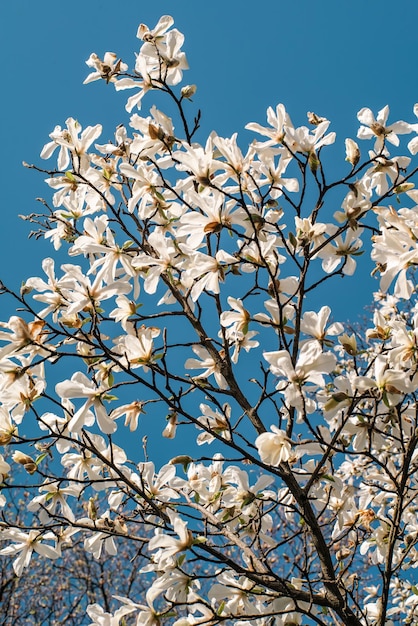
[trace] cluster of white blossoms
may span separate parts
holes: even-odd
[[[142,24],[137,31],[142,42],[133,71],[114,53],[92,54],[86,63],[93,70],[85,82],[100,80],[133,92],[126,105],[130,123],[117,127],[114,140],[100,143],[101,125],[84,128],[73,117],[54,129],[40,157],[58,160],[45,171],[53,202],[47,214],[28,217],[57,251],[72,258],[58,267],[53,258],[43,259],[43,277],[28,278],[17,297],[19,313],[0,326],[0,506],[24,491],[28,522],[21,528],[6,512],[0,524],[1,555],[11,555],[18,577],[35,554],[56,560],[78,535],[95,558],[104,552],[116,559],[120,542],[136,541],[142,558],[138,571],[149,587],[143,598],[116,598],[119,606],[111,614],[95,603],[87,608],[91,624],[192,625],[280,626],[312,623],[357,626],[418,623],[416,575],[418,547],[418,309],[413,269],[418,263],[418,202],[412,158],[418,151],[417,122],[388,122],[388,106],[375,115],[366,107],[358,113],[358,138],[369,150],[362,159],[359,143],[348,137],[340,171],[324,172],[322,153],[337,140],[328,120],[309,112],[307,126],[295,127],[283,104],[267,110],[267,125],[247,124],[256,137],[244,153],[235,134],[224,139],[213,132],[199,144],[200,112],[188,123],[194,85],[181,85],[187,65],[182,34],[172,27],[173,19],[164,15],[153,30]],[[332,319],[330,306],[308,311],[310,294],[320,287],[330,300],[340,280],[355,293],[354,273],[363,250],[370,251],[380,283],[370,328],[347,328]],[[173,119],[153,106],[145,117],[138,113],[147,92],[163,91],[173,106]],[[167,439],[160,456],[148,461],[147,441],[157,451],[160,436]],[[408,134],[407,157],[398,153],[402,134]],[[97,493],[106,493],[107,510],[96,507]],[[76,517],[75,503],[85,501],[85,517]]]

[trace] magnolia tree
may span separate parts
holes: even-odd
[[[6,556],[0,557],[0,622],[2,626],[13,626],[17,624],[28,626],[54,625],[79,626],[84,622],[87,605],[99,602],[107,612],[118,608],[118,603],[112,595],[140,594],[144,592],[146,581],[137,575],[138,566],[141,560],[137,545],[133,542],[125,542],[119,549],[110,568],[105,550],[98,554],[85,550],[83,537],[79,533],[71,544],[63,545],[61,559],[44,559],[38,568],[34,563],[29,567],[24,568],[18,578],[14,572],[13,560]],[[8,503],[4,515],[14,520],[14,524],[22,528],[26,525],[25,501],[21,500]],[[75,515],[83,516],[83,502],[74,508]],[[101,497],[105,498],[105,494],[99,494],[95,501],[95,506],[106,506],[105,502],[101,503]],[[39,519],[31,519],[32,526],[41,524]]]
[[[117,126],[114,139],[100,144],[101,125],[83,128],[74,118],[55,128],[40,156],[52,163],[48,169],[32,166],[46,175],[52,198],[42,214],[27,217],[66,261],[57,268],[52,257],[43,259],[43,275],[27,279],[17,297],[19,314],[2,323],[0,358],[0,424],[2,492],[1,554],[11,559],[17,577],[81,543],[95,558],[106,553],[108,569],[129,542],[141,557],[136,570],[147,591],[116,593],[116,609],[96,601],[87,607],[86,624],[206,625],[233,623],[239,626],[328,625],[366,626],[418,623],[417,564],[418,378],[417,363],[418,313],[412,269],[418,262],[418,196],[412,181],[418,169],[410,160],[418,151],[417,122],[388,122],[388,106],[375,115],[367,107],[358,112],[360,145],[352,138],[345,139],[345,159],[327,174],[324,160],[336,138],[328,120],[308,112],[308,126],[294,126],[283,104],[267,110],[267,124],[248,123],[255,138],[244,153],[234,135],[224,138],[214,133],[198,144],[200,113],[193,110],[194,85],[181,85],[188,65],[182,47],[184,37],[165,15],[152,30],[141,23],[137,34],[142,43],[132,70],[114,53],[89,56],[87,84],[100,79],[120,90],[129,90],[127,126]],[[343,276],[354,285],[356,264],[363,247],[370,251],[379,285],[372,318],[363,330],[355,331],[332,319],[329,305],[313,309],[309,298],[318,291],[331,296]],[[152,106],[147,117],[137,112],[148,92],[158,90],[167,97],[172,117]],[[8,500],[24,498],[24,518],[9,513]],[[158,436],[175,440],[159,450]],[[401,154],[399,134],[409,141]]]

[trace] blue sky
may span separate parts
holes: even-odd
[[[418,100],[417,85],[418,49],[416,45],[417,3],[413,0],[395,3],[391,0],[321,0],[317,2],[269,0],[262,2],[213,0],[209,3],[186,0],[148,2],[126,0],[117,4],[108,0],[62,2],[21,0],[5,1],[1,6],[0,46],[3,63],[3,87],[1,127],[4,148],[1,156],[3,225],[0,231],[1,279],[16,287],[27,276],[40,274],[40,258],[53,253],[48,244],[26,240],[31,227],[16,216],[39,210],[35,198],[49,193],[40,174],[22,168],[21,161],[40,164],[39,152],[56,124],[64,125],[66,117],[73,116],[84,126],[101,122],[104,127],[103,138],[111,138],[116,124],[128,121],[123,109],[125,94],[117,94],[102,84],[82,85],[88,70],[84,63],[92,51],[100,55],[108,50],[115,51],[130,65],[139,43],[135,36],[138,23],[145,21],[151,28],[162,14],[173,14],[177,26],[186,36],[185,48],[191,69],[186,80],[199,86],[193,103],[203,110],[201,139],[214,128],[223,137],[239,131],[242,146],[253,137],[242,129],[249,120],[264,123],[266,107],[281,102],[285,104],[295,124],[306,124],[306,111],[312,110],[332,120],[340,142],[336,155],[344,160],[344,137],[355,136],[357,128],[356,112],[364,105],[376,110],[389,103],[391,107],[391,120],[413,118],[412,106]],[[367,267],[350,281],[346,279],[339,290],[336,314],[355,317],[359,308],[370,301],[371,284]],[[144,102],[144,112],[154,103],[152,95]]]

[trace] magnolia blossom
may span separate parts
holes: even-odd
[[[18,555],[13,562],[13,566],[16,576],[20,576],[25,568],[29,566],[34,551],[35,552],[47,558],[54,559],[59,558],[59,552],[52,546],[41,541],[54,539],[55,535],[51,532],[43,534],[36,530],[30,530],[28,534],[16,528],[10,528],[2,531],[1,540],[10,540],[15,542],[0,550],[0,555],[9,555],[13,556]]]
[[[99,604],[95,603],[87,607],[87,614],[92,621],[88,626],[120,626],[120,620],[126,615],[134,611],[135,607],[131,608],[125,605],[121,607],[112,614],[105,611]]]
[[[199,446],[205,443],[210,443],[215,440],[215,434],[220,436],[229,440],[231,438],[230,431],[230,427],[228,422],[231,412],[231,405],[225,404],[223,408],[223,413],[220,413],[220,411],[211,409],[211,407],[203,403],[199,406],[202,415],[198,417],[198,422],[205,426],[205,431],[198,435],[196,442]]]
[[[350,138],[345,139],[346,153],[346,160],[351,163],[354,168],[360,160],[360,151],[358,146],[356,142]]]
[[[154,339],[159,336],[160,330],[155,327],[142,327],[135,329],[132,325],[127,326],[128,334],[120,337],[115,340],[117,350],[121,355],[133,369],[141,367],[145,372],[149,370],[147,366],[155,360],[154,351]]]
[[[95,417],[102,432],[107,433],[113,433],[116,429],[116,424],[109,416],[103,403],[109,390],[108,387],[101,385],[97,386],[86,376],[80,372],[76,372],[71,379],[60,382],[56,386],[57,393],[60,397],[68,399],[79,398],[85,398],[86,402],[75,413],[72,417],[68,426],[69,430],[76,433],[86,425],[92,425],[90,416],[92,415],[90,409],[93,408]]]
[[[341,270],[344,275],[353,275],[356,268],[356,262],[355,257],[362,255],[361,249],[362,245],[361,236],[363,229],[351,230],[346,231],[345,238],[341,235],[331,238],[333,239],[319,250],[318,256],[323,259],[322,267],[325,272],[330,273],[336,270],[341,263],[343,263]],[[337,230],[335,227],[329,230],[330,234]]]
[[[264,463],[276,466],[291,459],[292,449],[291,444],[285,432],[274,425],[271,426],[271,432],[267,432],[259,435],[255,441],[259,456]]]
[[[192,347],[193,351],[201,360],[190,358],[185,362],[185,368],[190,369],[202,369],[206,370],[195,378],[199,379],[207,378],[213,374],[217,384],[221,389],[225,389],[227,387],[227,383],[220,371],[220,367],[217,361],[215,361],[206,349],[198,345]]]
[[[287,127],[286,141],[293,151],[309,153],[307,155],[313,155],[323,146],[334,143],[336,136],[335,132],[325,134],[330,124],[329,120],[324,120],[317,125],[313,133],[307,128],[303,126],[297,128],[291,127]]]
[[[361,109],[356,116],[361,123],[357,136],[361,139],[370,139],[375,137],[374,151],[377,153],[382,151],[384,144],[386,140],[395,146],[399,146],[399,141],[398,134],[410,133],[412,129],[410,125],[403,121],[399,121],[387,126],[386,125],[389,114],[389,106],[386,106],[379,111],[376,118],[370,109],[366,107]]]
[[[281,144],[285,136],[285,133],[292,125],[290,118],[283,104],[278,104],[275,111],[271,106],[267,110],[267,120],[271,128],[264,127],[257,123],[251,123],[246,125],[246,129],[251,130],[269,138],[269,141],[264,143],[264,148],[277,144]]]
[[[62,487],[58,482],[47,482],[39,488],[41,495],[34,497],[28,507],[30,511],[35,511],[40,510],[39,515],[40,520],[44,522],[50,518],[56,515],[72,522],[76,520],[73,512],[67,501],[68,496],[78,497],[81,488],[74,485],[67,487]]]
[[[407,393],[414,388],[414,384],[403,370],[393,370],[389,368],[386,359],[382,356],[377,356],[374,363],[374,377],[368,376],[360,376],[355,379],[354,384],[361,391],[377,389],[386,398],[390,405],[396,405],[400,400],[402,393]]]
[[[0,455],[0,479],[2,483],[4,479],[8,474],[11,469],[11,466],[4,459],[3,455]]]
[[[58,125],[50,135],[52,141],[45,145],[41,153],[41,158],[45,159],[49,159],[58,146],[59,148],[58,166],[59,170],[64,170],[70,165],[70,154],[76,161],[76,163],[81,165],[82,160],[86,160],[86,152],[91,145],[100,135],[103,127],[99,124],[93,127],[88,127],[82,131],[82,128],[78,122],[71,117],[66,120],[67,128],[62,130]]]
[[[327,328],[325,328],[329,317],[331,313],[331,309],[327,306],[323,306],[320,310],[318,314],[314,312],[305,312],[302,318],[300,327],[302,332],[315,338],[321,343],[327,335],[332,336],[338,335],[342,333],[344,328],[342,324],[337,322],[332,324]]]
[[[303,394],[303,387],[309,383],[323,387],[324,383],[323,374],[328,374],[333,370],[336,364],[336,359],[335,355],[329,352],[323,352],[317,342],[308,342],[303,345],[300,351],[298,359],[294,367],[290,355],[286,350],[271,352],[265,352],[263,356],[270,364],[270,368],[273,374],[278,376],[282,379],[278,384],[277,388],[281,389],[290,405],[301,409],[304,403],[306,408],[309,412],[313,411],[315,407]]]
[[[116,81],[118,72],[124,72],[128,69],[128,65],[122,62],[114,52],[106,52],[102,60],[94,53],[92,53],[85,63],[89,67],[94,68],[94,71],[90,73],[84,81],[84,85],[97,80],[104,79],[107,83]]]
[[[148,549],[151,551],[158,549],[158,553],[154,553],[154,559],[158,561],[160,568],[164,569],[168,569],[172,567],[174,563],[173,558],[178,553],[191,547],[193,543],[193,536],[191,532],[187,527],[187,523],[182,520],[178,517],[174,517],[173,522],[172,521],[174,532],[178,535],[178,539],[173,536],[162,533],[160,534],[155,534],[148,544]]]

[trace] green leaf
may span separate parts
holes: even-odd
[[[221,615],[225,607],[226,603],[225,601],[222,601],[218,608],[217,613],[217,615]]]
[[[389,408],[390,408],[390,406],[388,398],[386,391],[384,391],[382,395],[382,400],[386,407]]]
[[[205,536],[200,535],[193,540],[193,545],[197,545],[201,544],[206,543],[207,540]]]
[[[48,452],[44,452],[38,456],[35,461],[35,464],[38,465],[48,456]]]
[[[102,399],[107,401],[108,402],[113,401],[118,399],[118,397],[114,395],[110,394],[105,394],[102,398]]]
[[[289,241],[292,246],[292,247],[296,248],[297,246],[297,241],[293,233],[291,232],[289,232]]]

